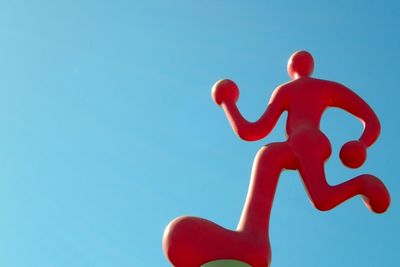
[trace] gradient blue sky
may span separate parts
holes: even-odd
[[[358,170],[347,169],[338,161],[338,150],[343,142],[359,137],[363,126],[356,120],[340,110],[328,110],[321,127],[332,140],[334,152],[327,166],[329,182],[335,184],[365,172],[377,175],[386,183],[392,195],[392,206],[386,214],[376,215],[367,210],[358,196],[331,211],[322,213],[311,206],[296,172],[285,172],[281,177],[271,218],[272,267],[298,266],[311,267],[398,266],[400,177],[398,173],[399,133],[400,5],[398,1],[276,1],[72,1],[16,1],[0,2],[0,266],[17,267],[112,267],[169,266],[162,253],[161,240],[164,228],[171,219],[184,214],[204,217],[229,228],[235,228],[242,209],[254,155],[263,144],[284,139],[284,116],[273,133],[264,140],[253,143],[242,142],[232,133],[221,110],[210,99],[210,88],[219,78],[232,78],[241,88],[239,107],[247,118],[254,120],[262,113],[274,87],[288,80],[285,63],[292,52],[303,48],[313,53],[316,63],[315,76],[340,82],[353,89],[374,108],[382,123],[382,136],[370,150],[367,163]]]

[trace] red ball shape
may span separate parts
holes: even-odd
[[[220,80],[215,83],[212,89],[212,97],[213,101],[219,105],[220,105],[224,102],[230,100],[234,102],[236,102],[239,96],[239,89],[235,83],[232,80],[226,79],[222,80]]]
[[[361,166],[365,161],[367,156],[366,147],[362,142],[358,141],[350,141],[343,145],[341,149],[339,154],[340,158],[344,165],[351,168],[357,168]]]
[[[288,73],[291,78],[295,79],[306,76],[311,76],[312,73],[314,68],[314,61],[312,56],[309,52],[305,51],[298,51],[294,53],[293,53],[289,59],[288,63],[287,68]]]

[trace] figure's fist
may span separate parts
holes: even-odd
[[[239,96],[239,90],[237,86],[233,81],[228,79],[223,79],[225,80],[220,80],[215,83],[212,89],[212,97],[215,103],[219,105],[220,105],[224,102],[230,100],[234,102],[236,102]]]
[[[357,168],[359,167],[365,162],[367,154],[366,146],[361,142],[359,141],[350,141],[343,145],[341,149],[339,154],[340,158],[344,165],[351,168]]]

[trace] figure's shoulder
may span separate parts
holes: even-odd
[[[286,84],[282,84],[276,87],[273,92],[272,95],[273,98],[278,96],[278,95],[280,96],[288,94],[290,90],[290,84],[288,83],[284,83]]]
[[[327,80],[316,78],[311,78],[312,82],[315,84],[321,85],[322,86],[331,88],[340,87],[344,87],[343,85],[337,82],[333,81]]]
[[[274,93],[278,93],[279,92],[281,94],[285,93],[286,94],[288,93],[297,87],[295,83],[297,81],[293,80],[295,81],[289,81],[278,86],[274,91]]]
[[[328,91],[336,89],[344,88],[346,87],[337,82],[311,77],[303,77],[298,79],[289,81],[277,87],[274,91],[273,95],[287,95],[301,93],[306,90],[314,89],[318,91],[324,89]]]
[[[282,84],[275,88],[272,94],[269,102],[270,104],[274,102],[286,105],[289,101],[293,92],[291,89],[291,87],[290,83],[284,83],[286,84]]]

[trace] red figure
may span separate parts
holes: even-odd
[[[328,184],[324,172],[324,163],[331,155],[331,146],[329,140],[320,130],[319,126],[322,115],[327,107],[339,107],[359,118],[364,124],[364,131],[359,139],[344,144],[340,152],[340,158],[345,165],[351,168],[359,168],[366,160],[366,149],[375,142],[380,132],[380,124],[373,110],[356,94],[344,86],[334,82],[311,78],[314,64],[311,54],[305,51],[298,51],[291,56],[288,63],[288,73],[293,80],[278,87],[273,93],[266,110],[259,120],[250,123],[242,117],[236,105],[239,94],[238,86],[231,80],[220,80],[213,86],[212,95],[215,102],[223,108],[234,132],[242,139],[248,141],[255,141],[269,135],[283,111],[288,111],[286,129],[288,138],[285,142],[269,144],[261,148],[255,157],[249,189],[244,208],[236,231],[228,230],[210,221],[195,217],[180,217],[172,221],[165,230],[163,241],[163,249],[169,260],[177,267],[198,267],[212,260],[225,259],[233,259],[245,262],[254,267],[266,267],[270,265],[271,253],[269,241],[269,217],[279,176],[283,169],[298,170],[303,180],[305,188],[314,206],[321,211],[330,210],[353,196],[361,195],[367,207],[377,213],[384,213],[390,204],[390,195],[382,182],[373,175],[363,174],[343,183],[333,186]]]

